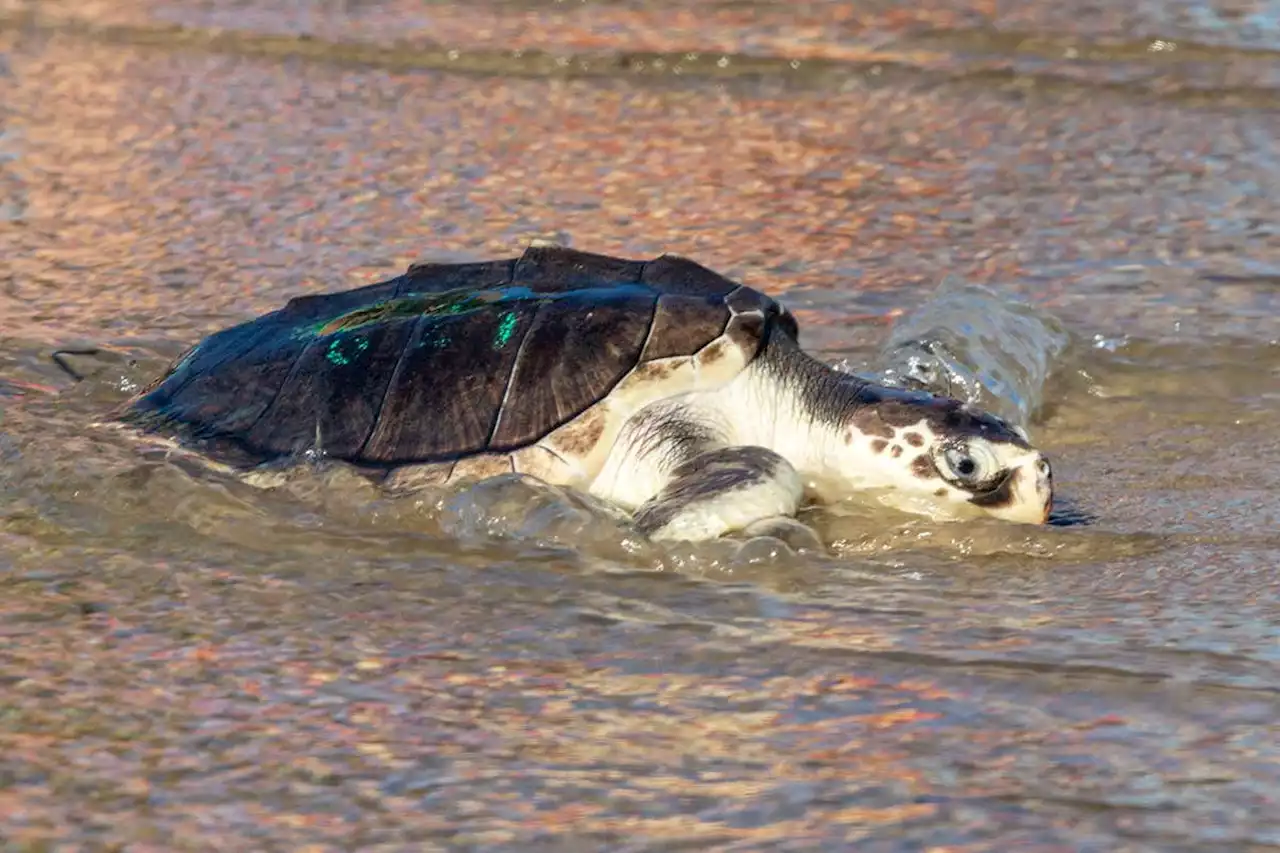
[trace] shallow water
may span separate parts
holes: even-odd
[[[893,4],[701,4],[212,3],[0,4],[0,658],[0,847],[91,849],[648,849],[1269,850],[1280,842],[1280,291],[1277,14],[1270,4],[932,4],[903,13]],[[86,425],[201,335],[309,293],[394,275],[412,260],[511,254],[536,235],[634,257],[675,250],[786,298],[812,351],[856,370],[875,366],[895,319],[924,303],[948,274],[1050,311],[1071,333],[1029,426],[1054,459],[1059,526],[939,525],[853,505],[807,516],[831,552],[791,554],[766,542],[654,547],[579,497],[520,481],[394,502],[328,469],[300,472],[272,491],[255,489]],[[54,346],[110,344],[120,356],[76,388],[48,360]]]

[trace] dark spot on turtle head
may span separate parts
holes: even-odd
[[[844,443],[847,445],[851,445],[853,441],[854,434],[852,430],[846,430],[844,434]]]
[[[926,417],[920,407],[907,402],[892,399],[883,401],[877,408],[881,418],[885,423],[895,427],[904,427],[914,425]]]
[[[944,497],[948,494],[948,490],[945,488],[940,488],[934,491],[934,495],[938,497]]]
[[[883,439],[877,439],[872,442],[872,449],[876,454],[883,452],[888,445],[887,441]]]
[[[969,500],[972,504],[989,509],[1010,506],[1015,502],[1014,484],[1021,475],[1021,470],[1009,471],[994,489],[970,496]]]
[[[914,447],[922,447],[925,443],[924,438],[922,435],[916,432],[907,432],[904,437],[908,444]]]
[[[1011,425],[1002,419],[987,412],[969,407],[956,401],[947,401],[951,404],[946,408],[945,412],[931,420],[939,431],[949,436],[980,436],[989,440],[1010,443],[1018,447],[1026,449],[1030,446],[1014,429]]]
[[[921,454],[912,461],[910,468],[913,474],[922,479],[929,479],[934,477],[938,474],[936,466],[931,458],[926,454]]]
[[[903,452],[903,448],[899,445],[893,445],[890,451],[891,457],[896,458],[900,457]]]
[[[867,436],[876,436],[889,439],[894,437],[894,430],[884,423],[880,416],[878,409],[868,406],[856,410],[853,414],[851,420],[852,426]]]

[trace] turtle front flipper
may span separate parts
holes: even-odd
[[[633,516],[638,530],[654,540],[705,540],[748,528],[767,520],[795,515],[803,494],[802,480],[790,462],[772,450],[756,446],[731,446],[706,451],[696,455],[672,469],[669,480],[659,493],[641,505]]]

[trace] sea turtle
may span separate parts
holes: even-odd
[[[115,417],[146,432],[161,433],[212,458],[243,467],[321,457],[348,462],[396,490],[517,472],[582,490],[632,512],[637,529],[655,539],[706,539],[791,518],[804,502],[830,503],[862,490],[875,490],[884,502],[917,512],[955,516],[985,513],[1014,522],[1045,523],[1053,495],[1050,465],[1021,429],[952,399],[882,386],[828,367],[800,350],[795,316],[770,297],[679,256],[632,260],[537,244],[517,258],[475,263],[418,264],[394,279],[348,291],[294,298],[279,310],[212,335],[180,357],[160,379],[122,406]]]

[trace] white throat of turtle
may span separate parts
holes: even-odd
[[[812,358],[787,339],[774,339],[749,367],[724,390],[720,410],[726,414],[724,426],[733,444],[767,446],[791,461],[801,475],[810,498],[825,503],[841,499],[855,483],[846,478],[841,460],[845,457],[844,426],[856,408],[857,392],[869,384],[858,377],[841,373]]]

